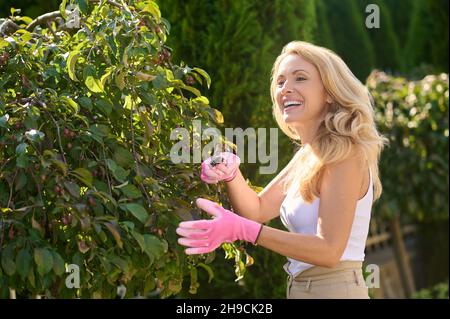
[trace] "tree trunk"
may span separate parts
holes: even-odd
[[[415,286],[414,279],[410,262],[403,238],[403,235],[400,222],[400,218],[401,217],[397,216],[390,221],[391,230],[393,238],[393,242],[396,253],[396,259],[404,291],[407,298],[410,298],[412,294],[416,291]]]

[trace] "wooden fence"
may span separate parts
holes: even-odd
[[[369,235],[366,244],[366,252],[365,265],[373,264],[378,266],[380,278],[379,281],[379,287],[370,289],[371,297],[378,299],[385,298],[409,298],[415,291],[415,285],[413,273],[411,265],[412,261],[417,255],[414,243],[416,227],[412,225],[405,225],[401,226],[398,218],[391,221],[384,221],[372,216],[369,232]]]

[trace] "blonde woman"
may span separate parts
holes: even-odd
[[[225,242],[245,240],[271,250],[287,257],[288,261],[284,268],[288,275],[287,298],[369,298],[362,272],[365,244],[368,233],[372,204],[380,195],[382,190],[378,170],[378,163],[381,151],[386,141],[377,131],[369,91],[352,73],[340,57],[328,49],[304,42],[295,41],[286,45],[274,63],[271,81],[271,94],[275,119],[283,132],[294,140],[299,141],[300,147],[286,167],[258,194],[250,188],[239,170],[239,158],[231,153],[222,153],[221,162],[210,157],[202,163],[202,180],[208,183],[225,182],[234,213],[206,199],[197,199],[197,206],[215,217],[210,220],[189,221],[180,223],[177,232],[180,236],[178,243],[188,247],[186,254],[197,254],[211,252]],[[269,227],[263,224],[279,216],[289,232]]]

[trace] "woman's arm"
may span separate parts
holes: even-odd
[[[257,242],[259,245],[285,256],[311,264],[328,267],[333,267],[338,263],[346,247],[352,226],[357,202],[359,198],[364,175],[368,170],[359,156],[328,166],[323,175],[320,190],[320,203],[317,230],[316,235],[307,235],[278,230],[264,225]]]
[[[286,195],[284,194],[282,182],[288,171],[292,165],[293,161],[292,159],[281,172],[258,194],[249,187],[240,171],[232,181],[226,183],[228,195],[235,212],[244,217],[261,223],[265,223],[278,216],[281,204]]]

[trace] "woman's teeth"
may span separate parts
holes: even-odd
[[[288,101],[286,102],[285,102],[283,106],[283,110],[285,110],[299,106],[303,106],[303,102],[299,101]]]

